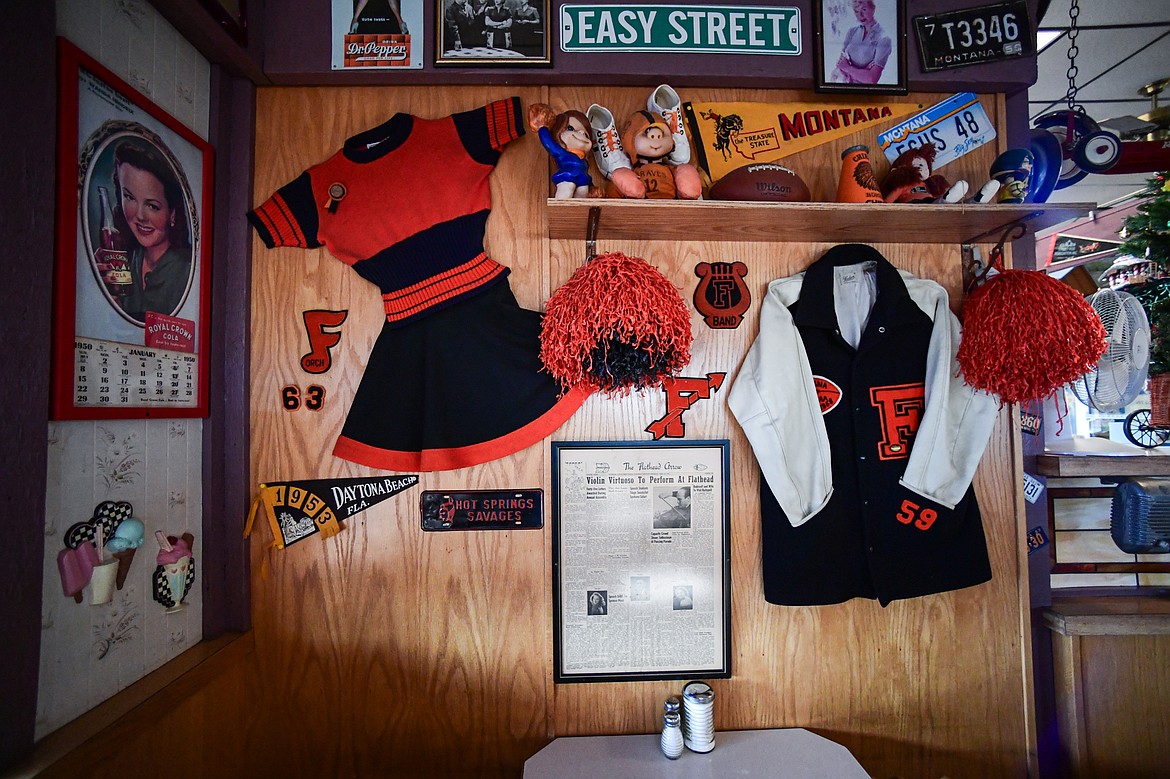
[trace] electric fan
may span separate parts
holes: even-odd
[[[1138,299],[1131,294],[1117,290],[1103,289],[1089,297],[1088,301],[1101,320],[1106,332],[1106,349],[1094,369],[1088,371],[1069,385],[1073,393],[1082,403],[1099,412],[1114,412],[1133,401],[1143,388],[1147,375],[1150,352],[1150,329],[1148,319]]]
[[[1162,478],[1139,478],[1125,481],[1118,485],[1112,501],[1111,516],[1111,534],[1115,543],[1122,551],[1132,554],[1157,554],[1170,553],[1170,480]]]

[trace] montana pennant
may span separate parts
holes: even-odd
[[[273,534],[273,546],[280,549],[320,532],[325,538],[335,535],[341,530],[340,522],[419,483],[419,475],[411,475],[341,479],[292,481],[261,484],[259,493],[253,502],[244,533],[246,538],[250,535],[256,515],[262,507]]]
[[[859,131],[886,127],[893,120],[918,111],[922,106],[918,103],[825,102],[772,103],[748,102],[685,103],[684,108],[699,164],[706,169],[713,183],[734,169],[750,163],[774,161],[807,149],[843,138]]]

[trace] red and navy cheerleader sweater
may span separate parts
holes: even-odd
[[[379,126],[349,138],[339,152],[295,178],[247,215],[267,247],[324,247],[379,289],[387,316],[333,454],[377,469],[427,471],[465,467],[506,456],[541,440],[568,419],[589,394],[583,388],[561,396],[538,359],[540,314],[519,308],[507,283],[508,268],[491,259],[484,250],[484,232],[490,209],[489,177],[505,145],[524,134],[519,98],[515,97],[432,121],[400,112]]]

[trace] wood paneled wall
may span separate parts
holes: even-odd
[[[1061,773],[1068,776],[1105,778],[1123,776],[1133,779],[1153,779],[1166,776],[1165,744],[1170,727],[1170,682],[1165,671],[1170,665],[1170,640],[1164,635],[1053,635],[1053,642]]]
[[[264,732],[245,747],[268,772],[290,776],[519,775],[523,760],[557,735],[654,732],[664,698],[681,690],[681,682],[556,685],[552,684],[551,521],[535,532],[422,533],[417,502],[422,489],[551,488],[548,442],[506,459],[463,470],[424,474],[420,486],[361,513],[334,539],[311,538],[282,552],[269,552],[267,527],[253,539],[253,606],[258,677],[252,700],[223,703],[259,707]],[[1018,440],[1009,411],[1003,410],[976,480],[994,569],[994,581],[976,588],[881,606],[867,600],[820,608],[771,607],[761,596],[757,463],[726,406],[726,386],[713,400],[686,412],[688,438],[728,438],[732,441],[733,678],[715,682],[717,729],[807,727],[848,746],[874,777],[1023,776],[1035,765],[1031,699]],[[383,316],[378,292],[324,250],[267,249],[253,241],[252,472],[254,481],[373,475],[371,470],[333,458],[330,453]],[[434,118],[512,94],[560,108],[602,103],[620,116],[645,104],[645,88],[489,87],[264,88],[258,91],[255,202],[339,148],[344,139],[401,111]],[[492,179],[493,203],[487,242],[490,255],[512,268],[511,284],[521,305],[537,310],[584,259],[584,240],[548,240],[544,220],[547,154],[530,134],[507,148]],[[690,306],[698,261],[739,260],[747,263],[754,304],[739,330],[710,331],[694,313],[694,358],[685,375],[726,370],[730,382],[755,335],[758,305],[768,281],[802,270],[829,244],[748,243],[654,240],[607,242],[603,224],[598,249],[644,256],[673,280]],[[552,437],[561,440],[646,439],[645,426],[665,411],[662,392],[616,399],[593,398]],[[961,293],[959,246],[902,243],[894,232],[871,238],[894,264],[945,284],[957,309]],[[307,347],[300,312],[314,307],[349,310],[331,372],[312,378],[298,367]],[[868,142],[883,172],[874,129],[788,158],[819,200],[834,199],[841,148]],[[808,92],[687,89],[684,100],[809,100]],[[321,412],[282,410],[280,388],[312,383],[326,387],[327,403]],[[981,186],[998,146],[993,142],[942,171]],[[1002,101],[990,95],[983,104],[1002,129]],[[945,94],[891,98],[930,105]],[[387,398],[387,413],[406,413]]]

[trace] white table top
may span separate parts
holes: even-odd
[[[777,779],[870,779],[868,775],[845,747],[804,729],[783,729],[716,732],[715,749],[705,755],[687,750],[676,760],[669,760],[659,750],[659,734],[609,736],[560,737],[527,760],[524,769],[524,779],[599,779],[621,779],[625,777],[687,779],[761,776]]]

